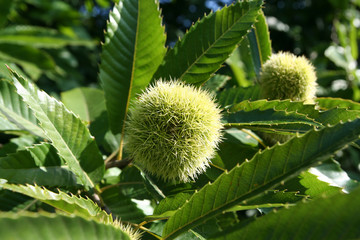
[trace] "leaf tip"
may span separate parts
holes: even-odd
[[[7,68],[11,75],[14,75],[15,71],[12,69],[11,69],[9,65],[5,64],[6,68]]]

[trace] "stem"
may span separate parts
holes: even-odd
[[[105,161],[105,164],[113,160],[117,154],[119,150],[118,148],[117,150],[112,153],[110,153],[112,154],[108,156]]]
[[[124,141],[125,125],[126,117],[125,115],[123,127],[122,128],[120,142],[119,146],[119,150],[117,160],[122,160],[122,156],[123,150]],[[127,105],[126,112],[127,112],[128,107]]]
[[[161,237],[152,232],[148,229],[143,226],[150,222],[155,221],[157,221],[157,219],[155,220],[146,221],[139,223],[141,224],[137,224],[136,223],[135,230],[140,229],[159,239],[163,239]]]
[[[208,164],[220,170],[225,172],[227,170],[225,169],[224,169],[212,163],[210,163]]]
[[[148,233],[156,238],[161,240],[162,238],[154,233],[152,232],[148,229],[142,226],[139,226],[139,230],[140,229]]]
[[[37,202],[39,201],[36,199],[35,199],[29,203],[25,208],[21,209],[18,213],[19,213],[23,212],[27,210],[33,205]]]
[[[267,147],[265,143],[253,133],[251,131],[241,128],[241,129],[238,127],[234,126],[230,123],[225,123],[227,124],[224,124],[225,129],[233,128],[234,127],[242,131],[247,134],[253,138],[260,144],[265,148]]]
[[[257,141],[265,148],[267,147],[264,143],[263,141],[250,131],[249,131],[245,129],[242,129],[240,130],[247,134],[253,138]]]

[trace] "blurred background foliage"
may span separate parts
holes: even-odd
[[[115,1],[106,0],[0,0],[0,77],[8,76],[6,64],[36,82],[38,86],[57,98],[63,92],[80,86],[93,87],[99,87],[97,76],[101,49],[101,44],[108,14]],[[269,28],[273,52],[288,51],[308,57],[316,67],[318,78],[318,96],[338,97],[360,101],[360,85],[359,52],[358,45],[360,37],[360,0],[267,0],[263,8]],[[167,37],[167,46],[172,47],[175,43],[197,19],[208,13],[233,2],[233,0],[160,0]],[[233,77],[224,87],[231,87],[235,85],[245,86],[257,80],[255,74],[246,74],[246,62],[241,62],[241,55],[236,51],[219,73]],[[359,145],[355,143],[351,147],[344,151],[338,153],[336,157],[349,174],[360,180],[360,162]],[[240,75],[245,81],[236,80]]]
[[[79,86],[96,85],[100,50],[108,13],[116,0],[16,0],[12,1],[0,0],[0,52],[1,70],[0,74],[5,75],[4,63],[15,64],[31,79],[36,82],[44,89],[55,94]],[[306,55],[317,67],[319,87],[318,95],[347,98],[359,101],[360,97],[359,85],[360,73],[358,66],[358,43],[360,36],[360,0],[346,0],[342,1],[332,0],[319,1],[311,0],[267,0],[263,9],[268,23],[274,52],[283,51],[289,51],[299,55]],[[167,43],[171,48],[175,43],[195,21],[211,11],[215,11],[227,4],[231,4],[234,0],[160,0],[166,31],[168,35]],[[220,70],[231,75],[226,68]]]

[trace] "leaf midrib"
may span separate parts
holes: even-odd
[[[79,163],[78,164],[78,160],[75,156],[71,150],[68,145],[62,137],[60,133],[58,132],[56,128],[53,124],[52,121],[49,121],[52,128],[53,127],[55,129],[55,133],[58,137],[63,145],[65,145],[67,152],[70,152],[71,158],[72,158],[74,163],[81,172],[82,169]],[[90,185],[91,188],[94,188],[94,184],[89,177],[85,171],[82,171],[82,175],[83,174]],[[58,151],[60,155],[62,155],[58,149],[57,146],[54,146]],[[47,131],[45,131],[46,136],[47,135]],[[63,159],[67,162],[66,158]],[[46,117],[48,116],[44,113]],[[80,178],[82,177],[80,176],[79,176]],[[55,98],[54,100],[56,101]],[[43,111],[42,107],[41,108]],[[85,182],[84,184],[86,184]]]
[[[134,46],[134,53],[133,57],[131,74],[129,87],[128,96],[126,104],[125,112],[123,121],[123,125],[121,131],[121,136],[119,148],[118,160],[121,160],[122,158],[122,154],[124,142],[125,126],[125,125],[127,118],[127,113],[128,111],[131,98],[132,89],[135,72],[135,65],[137,54],[137,48],[139,29],[139,24],[140,8],[140,4],[141,0],[137,0],[138,4],[137,13],[136,30]]]
[[[198,217],[176,229],[163,238],[163,240],[169,239],[173,234],[178,232],[180,228],[181,229],[186,229],[186,226],[192,225],[202,221],[202,219],[206,218],[207,216],[216,215],[217,212],[221,212],[227,209],[233,205],[237,205],[237,202],[242,201],[241,199],[249,195],[251,197],[247,199],[250,200],[258,195],[262,193],[262,189],[266,188],[266,189],[279,183],[276,179],[283,179],[284,176],[290,176],[294,174],[298,171],[305,166],[307,166],[310,162],[303,163],[304,154],[302,154],[301,164],[297,165],[297,167],[290,170],[274,178],[265,184],[259,185],[259,187],[254,189],[250,192],[248,192],[240,196],[221,205],[215,209],[213,209],[202,215]],[[317,159],[321,157],[324,157],[322,153],[316,153],[311,159]],[[323,135],[322,131],[320,141],[319,141],[322,146]],[[328,152],[331,147],[328,147],[321,152]],[[197,194],[193,194],[189,200],[190,201]],[[318,162],[313,160],[312,163]],[[246,162],[243,164],[247,164]],[[287,158],[288,161],[288,155]]]
[[[78,168],[77,171],[82,169],[75,156],[58,131],[52,121],[51,121],[41,105],[39,104],[38,106],[41,111],[41,112],[45,117],[48,120],[46,124],[49,125],[56,136],[57,139],[64,145],[66,149],[73,161],[73,163]],[[33,100],[31,101],[37,102],[37,101],[29,91],[16,79],[16,83],[22,90],[26,92],[28,96]],[[89,184],[91,188],[94,188],[94,184],[89,177],[85,171],[82,171],[82,175],[86,177],[85,178]],[[65,107],[59,102],[56,99],[52,98],[52,100],[59,104],[62,109],[66,111]],[[34,95],[38,96],[39,92],[42,93],[41,90],[34,89],[35,93]],[[62,157],[61,151],[59,151],[58,146],[54,146],[57,144],[53,145],[57,150],[58,152]],[[49,136],[48,135],[48,131],[44,129],[45,135]],[[35,110],[34,112],[35,116],[37,115]],[[65,157],[64,159],[67,163],[68,162]],[[84,179],[81,177],[81,172],[80,174],[80,179]],[[84,181],[83,184],[88,185]],[[34,108],[33,107],[29,105],[30,108]],[[38,119],[41,123],[43,122],[42,121]],[[72,113],[70,113],[73,117],[74,117]],[[81,121],[80,118],[79,121]]]

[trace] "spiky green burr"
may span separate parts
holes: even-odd
[[[306,103],[313,103],[316,91],[316,74],[313,66],[309,61],[309,60],[302,56],[298,57],[293,54],[286,52],[281,52],[273,55],[263,65],[260,77],[261,91],[262,97],[273,100],[276,99],[289,99],[297,101],[303,101]]]
[[[192,86],[186,85],[180,82],[174,81],[165,82],[160,80],[156,83],[144,91],[133,104],[129,111],[129,117],[126,127],[126,134],[125,149],[138,165],[139,165],[146,171],[166,181],[176,181],[187,182],[194,179],[206,169],[221,139],[221,129],[222,127],[220,111],[213,98],[208,92]]]
[[[315,69],[308,59],[302,56],[298,57],[293,54],[286,52],[281,52],[272,55],[263,65],[260,75],[260,84],[262,97],[270,100],[281,99],[279,100],[290,99],[296,101],[304,101],[304,103],[314,103],[315,95],[317,86]],[[261,133],[262,138],[271,144],[275,144],[277,142],[284,142],[290,139],[293,136],[274,133]]]

